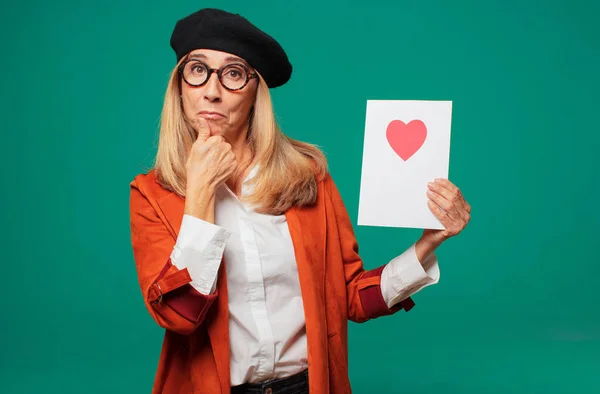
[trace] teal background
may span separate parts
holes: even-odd
[[[600,393],[600,361],[599,260],[595,246],[599,226],[598,101],[600,60],[599,3],[590,1],[328,1],[277,2],[273,1],[175,1],[126,1],[3,2],[0,7],[2,144],[1,223],[2,323],[0,327],[0,393],[148,393],[151,389],[163,333],[146,312],[136,278],[129,235],[129,181],[149,168],[155,153],[160,108],[168,75],[176,60],[168,41],[176,20],[202,7],[214,6],[242,14],[283,44],[294,66],[293,78],[284,86],[271,91],[282,128],[289,136],[321,145],[330,160],[330,167],[353,221],[357,218],[366,99],[453,100],[450,180],[460,187],[472,207],[472,220],[464,231],[438,248],[441,282],[415,295],[416,309],[362,324],[349,323],[350,378],[355,393]],[[374,268],[402,252],[421,235],[418,229],[355,227],[366,269]]]

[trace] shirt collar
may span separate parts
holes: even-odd
[[[247,184],[249,180],[251,180],[257,173],[259,169],[259,164],[257,163],[251,170],[246,177],[242,183],[242,196],[246,195],[250,193],[254,190],[254,185],[251,185]]]
[[[254,165],[254,166],[243,180],[241,188],[241,195],[244,196],[252,193],[254,189],[254,185],[248,183],[252,178],[256,176],[260,167],[258,163]],[[221,186],[222,191],[231,196],[237,198],[233,192],[229,188],[226,183],[222,183]]]

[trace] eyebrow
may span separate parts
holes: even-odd
[[[224,60],[228,62],[241,62],[249,67],[249,66],[246,61],[245,61],[241,58],[233,56],[229,56],[224,59]],[[207,60],[207,56],[203,54],[191,54],[190,53],[189,58],[197,58]]]

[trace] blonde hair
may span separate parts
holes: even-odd
[[[242,200],[251,204],[257,212],[274,215],[282,214],[293,206],[313,205],[317,199],[317,184],[328,172],[327,160],[323,152],[315,145],[292,139],[283,133],[276,122],[269,89],[261,75],[257,72],[259,80],[253,111],[250,118],[247,141],[260,168],[254,177],[248,182],[254,185],[253,193],[243,196]],[[159,139],[157,153],[153,168],[156,173],[158,183],[164,188],[184,197],[186,193],[186,171],[185,164],[192,145],[197,137],[197,131],[189,125],[185,118],[180,98],[180,78],[177,67],[172,70],[165,95],[161,118]],[[179,63],[185,60],[185,55]]]

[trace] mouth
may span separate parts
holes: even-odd
[[[218,112],[212,111],[201,111],[197,114],[200,116],[204,118],[209,120],[213,120],[224,119],[225,117],[225,115]]]

